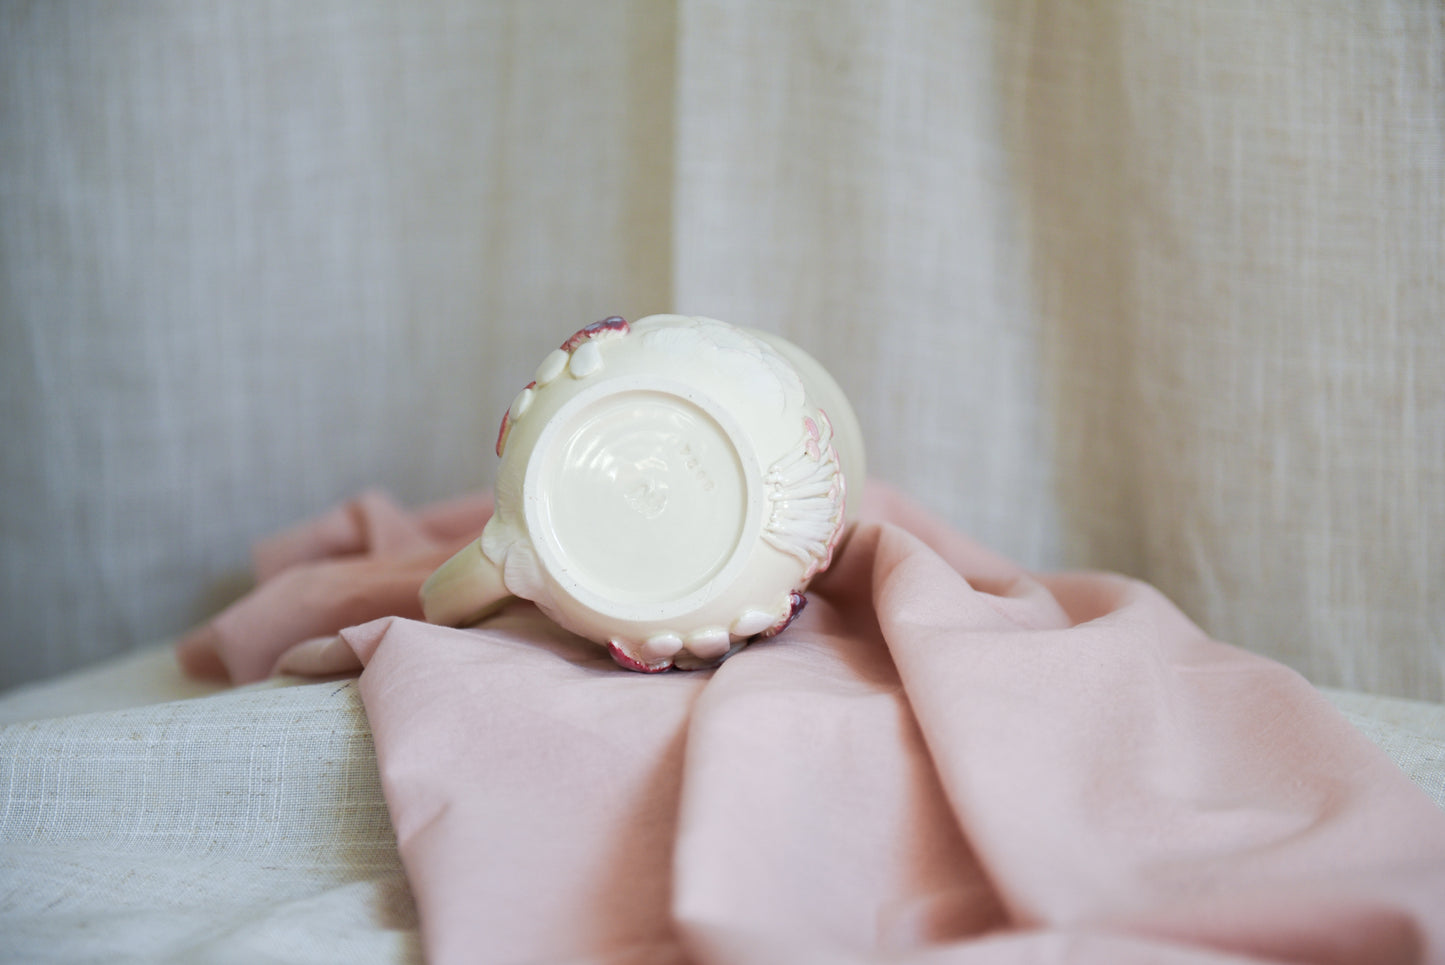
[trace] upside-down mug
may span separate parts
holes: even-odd
[[[607,647],[618,665],[644,672],[712,666],[751,641],[776,635],[800,612],[809,580],[826,568],[853,518],[865,471],[862,437],[855,414],[834,379],[808,354],[775,335],[700,317],[654,315],[630,324],[616,316],[585,327],[548,355],[503,417],[495,447],[501,461],[495,488],[495,509],[481,536],[440,567],[420,591],[427,620],[456,627],[475,623],[517,596],[531,601],[555,623]]]

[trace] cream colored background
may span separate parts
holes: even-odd
[[[0,3],[0,686],[52,674],[184,629],[241,588],[248,542],[374,483],[412,503],[487,484],[496,419],[540,356],[584,321],[674,309],[779,330],[817,355],[855,397],[877,469],[970,533],[1031,565],[1115,567],[1157,583],[1214,634],[1290,662],[1319,683],[1440,699],[1445,693],[1445,14],[1438,2],[799,2],[233,3]]]

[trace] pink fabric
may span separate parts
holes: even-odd
[[[1207,638],[1150,586],[1107,574],[1037,577],[954,534],[889,491],[873,488],[860,527],[813,589],[806,612],[778,639],[748,648],[715,671],[645,676],[618,670],[602,650],[553,627],[528,604],[515,604],[480,628],[453,631],[392,615],[340,632],[365,669],[360,681],[403,859],[413,885],[429,962],[835,962],[1000,963],[1445,962],[1445,816],[1293,671]],[[273,651],[281,622],[294,621],[293,642],[317,629],[298,597],[273,594],[275,611],[230,619],[228,666],[260,666],[242,655],[252,617]]]
[[[196,676],[225,678],[237,683],[254,682],[277,672],[322,675],[360,669],[354,653],[334,636],[341,628],[387,615],[422,618],[418,589],[433,570],[479,533],[491,513],[491,495],[468,496],[438,503],[416,514],[406,512],[384,493],[371,490],[317,519],[269,537],[256,545],[251,556],[259,588],[178,643],[178,658],[187,671]]]

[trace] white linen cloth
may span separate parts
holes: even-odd
[[[0,697],[0,887],[0,961],[22,963],[420,963],[415,913],[381,791],[372,742],[353,678],[301,685],[285,679],[183,700],[198,686],[178,678],[169,646],[138,653],[101,669]],[[134,702],[139,706],[56,717],[85,707]],[[174,701],[149,703],[165,696],[155,681],[172,681]]]
[[[187,628],[234,594],[249,542],[376,483],[410,504],[490,483],[495,422],[545,351],[581,324],[611,313],[695,312],[779,331],[818,356],[850,393],[864,421],[874,469],[983,542],[1033,568],[1114,567],[1156,584],[1214,636],[1281,658],[1319,683],[1423,697],[1445,696],[1445,196],[1445,21],[1428,0],[1260,4],[1157,0],[908,0],[619,0],[108,4],[0,4],[0,592],[0,685],[41,677]]]

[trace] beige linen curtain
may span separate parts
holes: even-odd
[[[581,322],[677,310],[780,331],[818,355],[855,398],[876,471],[978,538],[1035,567],[1106,566],[1155,582],[1213,634],[1286,661],[1320,683],[1421,697],[1445,697],[1445,7],[1423,0],[1296,3],[674,0],[478,3],[0,2],[0,597],[0,685],[48,675],[178,632],[242,588],[248,541],[374,484],[412,503],[488,484],[496,419],[542,354]]]

